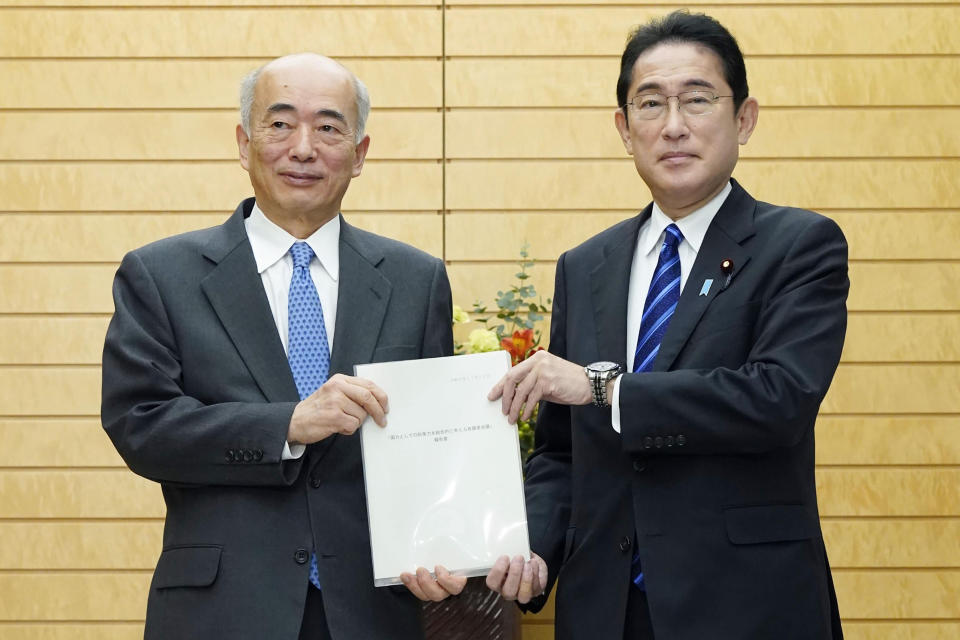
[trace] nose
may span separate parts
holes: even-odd
[[[290,149],[290,157],[300,162],[312,162],[316,157],[315,149],[312,138],[310,126],[306,124],[298,126],[292,137]]]
[[[680,109],[679,97],[668,98],[668,102],[665,116],[666,120],[662,130],[663,137],[670,139],[681,139],[689,134],[686,119]]]

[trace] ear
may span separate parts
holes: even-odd
[[[758,116],[759,104],[755,97],[748,97],[741,106],[737,116],[738,140],[740,145],[745,145],[749,139],[758,121]]]
[[[361,173],[365,158],[369,147],[370,139],[370,135],[365,135],[363,139],[356,146],[352,177],[358,177]]]
[[[241,166],[246,170],[249,170],[248,163],[249,151],[248,147],[250,141],[242,126],[239,123],[236,127],[236,136],[238,147],[240,162]]]
[[[621,138],[626,151],[629,155],[633,155],[633,152],[631,142],[631,133],[629,127],[629,123],[623,108],[618,108],[615,112],[615,125]]]

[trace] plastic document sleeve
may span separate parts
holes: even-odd
[[[356,365],[355,375],[373,381],[387,393],[389,404],[386,428],[380,428],[369,417],[360,428],[375,587],[400,584],[399,574],[423,567],[431,571],[440,564],[456,575],[485,576],[500,555],[530,557],[517,430],[500,411],[500,401],[488,402],[487,393],[511,366],[508,352],[497,352],[418,360]]]

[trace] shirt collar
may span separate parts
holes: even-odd
[[[291,247],[298,239],[267,218],[255,202],[250,215],[246,221],[246,228],[257,267],[258,273],[262,273],[287,255]],[[314,251],[322,267],[334,281],[338,281],[339,267],[339,248],[340,216],[337,215],[304,240]]]
[[[677,221],[673,220],[663,212],[657,204],[653,203],[651,216],[638,240],[638,250],[645,255],[659,249],[666,226],[675,223],[682,233],[685,242],[693,249],[694,253],[698,253],[710,224],[731,191],[732,187],[729,180],[724,188],[706,204]]]

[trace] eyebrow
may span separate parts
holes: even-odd
[[[320,109],[315,112],[315,116],[324,117],[331,117],[346,124],[348,123],[343,113],[333,109]],[[267,108],[267,113],[277,113],[282,112],[295,111],[296,109],[293,105],[286,103],[274,103]]]
[[[698,78],[692,78],[683,83],[683,88],[694,87],[701,87],[713,89],[717,89],[713,84],[706,80]],[[639,95],[650,90],[659,91],[657,92],[664,90],[661,84],[657,82],[646,82],[637,87],[635,95]]]

